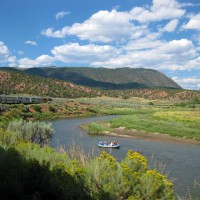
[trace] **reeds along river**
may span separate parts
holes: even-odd
[[[168,175],[169,180],[173,180],[175,192],[182,198],[187,199],[188,189],[194,199],[200,199],[200,146],[198,145],[181,144],[166,142],[155,142],[146,140],[125,138],[119,137],[115,138],[106,136],[92,136],[88,135],[85,131],[80,128],[80,125],[94,121],[102,121],[116,117],[117,116],[106,116],[102,117],[82,118],[55,120],[51,121],[55,130],[54,138],[52,138],[51,145],[54,148],[60,145],[64,146],[67,150],[69,148],[74,144],[79,145],[84,148],[85,152],[92,151],[97,155],[104,149],[99,149],[97,146],[98,142],[104,138],[108,141],[117,140],[121,145],[120,149],[107,149],[108,152],[120,161],[124,158],[129,149],[136,151],[140,151],[149,161],[149,165],[152,169],[156,166],[157,169],[161,169],[163,174]]]

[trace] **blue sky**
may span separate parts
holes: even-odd
[[[0,0],[0,66],[20,67],[23,68],[53,66],[82,66],[116,68],[122,67],[141,68],[149,68],[158,70],[174,80],[185,89],[200,89],[200,1],[198,0],[124,0],[42,0]]]

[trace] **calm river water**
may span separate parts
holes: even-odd
[[[120,143],[121,146],[120,149],[107,149],[108,152],[120,161],[124,158],[126,154],[129,149],[135,151],[139,150],[149,161],[150,168],[157,167],[157,169],[161,167],[163,170],[163,174],[168,175],[168,178],[174,182],[176,194],[183,199],[187,199],[188,189],[192,195],[193,199],[200,199],[200,145],[178,144],[167,142],[155,142],[146,140],[125,138],[118,137],[98,136],[92,136],[88,135],[85,131],[79,128],[80,125],[94,121],[102,121],[116,117],[117,116],[104,116],[102,117],[80,118],[72,119],[68,119],[56,120],[50,121],[55,129],[55,133],[53,139],[52,137],[51,146],[55,148],[60,145],[64,146],[66,149],[71,147],[74,143],[82,146],[86,152],[93,150],[97,156],[103,149],[99,149],[97,145],[99,141],[105,138],[107,141],[116,140]]]

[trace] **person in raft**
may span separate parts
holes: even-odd
[[[112,146],[119,144],[115,141],[112,141],[111,143],[111,147]]]
[[[106,145],[108,145],[108,142],[104,139],[103,143]]]

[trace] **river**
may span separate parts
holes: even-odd
[[[118,137],[100,136],[92,136],[88,135],[85,131],[80,128],[80,125],[91,122],[96,121],[102,121],[110,119],[117,116],[104,116],[102,117],[81,118],[69,119],[64,119],[54,120],[50,121],[54,127],[55,133],[51,141],[51,146],[55,148],[60,145],[67,149],[71,147],[74,143],[82,146],[86,152],[93,151],[97,156],[103,149],[99,149],[97,146],[98,142],[104,138],[108,141],[117,140],[121,145],[120,149],[107,149],[106,151],[112,155],[120,161],[124,158],[129,149],[135,151],[139,151],[149,160],[149,164],[150,168],[154,168],[156,166],[157,169],[162,169],[163,174],[168,175],[168,179],[173,180],[175,192],[177,196],[181,197],[181,199],[187,199],[188,189],[194,199],[200,199],[200,145],[182,144],[172,143],[163,141],[161,142],[157,142],[141,139],[134,139]]]

